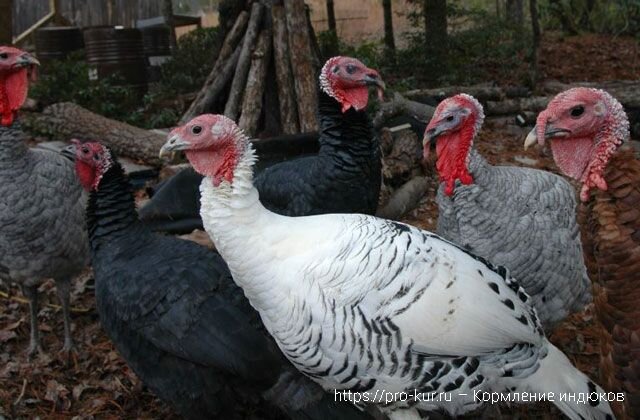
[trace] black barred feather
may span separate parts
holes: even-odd
[[[151,390],[186,418],[243,418],[251,413],[265,419],[286,417],[306,419],[341,418],[368,418],[348,404],[337,404],[325,397],[319,387],[293,369],[265,332],[258,315],[232,280],[226,264],[218,254],[194,243],[153,233],[138,220],[130,185],[117,161],[105,174],[97,191],[91,194],[87,214],[94,264],[97,306],[102,325],[120,353],[134,371]]]

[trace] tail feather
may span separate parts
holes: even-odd
[[[532,392],[547,393],[553,392],[553,403],[568,417],[572,420],[613,420],[615,417],[608,402],[599,398],[593,399],[588,396],[605,394],[604,390],[592,381],[584,374],[574,367],[565,355],[557,348],[549,343],[549,351],[547,355],[540,363],[540,367],[535,374],[528,378],[527,385]]]

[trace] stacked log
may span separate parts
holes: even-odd
[[[289,134],[315,131],[319,128],[316,114],[317,100],[317,77],[320,60],[315,43],[315,36],[312,29],[304,0],[247,1],[249,9],[242,11],[227,34],[215,63],[203,87],[179,122],[184,123],[196,116],[205,113],[221,113],[237,121],[248,134],[255,137],[266,131]]]

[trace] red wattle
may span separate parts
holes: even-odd
[[[437,138],[436,149],[438,158],[436,163],[436,167],[441,181],[445,183],[445,195],[450,196],[453,194],[456,180],[460,180],[465,185],[473,184],[473,177],[469,172],[467,166],[467,159],[472,142],[473,136],[473,126],[474,122],[471,118],[460,131],[452,134],[444,134]]]
[[[353,107],[355,110],[359,111],[367,107],[369,96],[368,88],[365,86],[359,86],[346,89],[336,89],[334,92],[336,98],[342,105],[342,113],[346,112],[349,108]]]
[[[76,158],[76,172],[78,176],[79,180],[81,184],[85,190],[90,191],[97,187],[96,176],[95,168]]]
[[[229,147],[222,148],[218,147],[202,150],[188,150],[185,152],[194,169],[199,173],[205,176],[212,178],[213,185],[218,187],[223,180],[227,180],[230,184],[233,180],[234,172],[238,159],[238,155],[234,145],[231,143]]]
[[[589,164],[592,154],[592,150],[594,145],[591,138],[558,138],[550,140],[550,146],[556,163],[561,171],[568,176],[579,181],[584,181],[586,174],[586,170]]]
[[[28,89],[28,72],[26,68],[23,68],[8,75],[5,80],[5,87],[9,104],[10,111],[17,111],[24,103],[27,97]]]
[[[0,124],[4,126],[10,126],[13,122],[16,113],[20,108],[26,99],[27,95],[28,79],[28,73],[26,69],[21,70],[4,75],[0,83]]]

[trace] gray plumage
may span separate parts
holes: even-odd
[[[87,265],[89,256],[88,240],[85,227],[83,191],[75,175],[72,162],[57,153],[44,150],[29,149],[24,141],[25,137],[18,124],[14,123],[11,127],[0,127],[0,222],[0,280],[20,284],[31,305],[31,337],[29,351],[33,353],[40,348],[37,324],[37,286],[50,277],[55,280],[58,294],[63,308],[65,324],[65,337],[64,350],[70,350],[72,346],[70,331],[69,304],[70,281]]]
[[[575,192],[569,183],[557,175],[535,169],[490,165],[472,148],[469,157],[469,170],[475,181],[470,185],[462,185],[458,180],[452,197],[445,196],[443,183],[437,192],[437,202],[439,207],[438,234],[495,263],[507,267],[532,298],[533,303],[544,326],[548,330],[573,312],[582,309],[591,299],[591,286],[583,259],[579,228],[576,222],[576,207]]]

